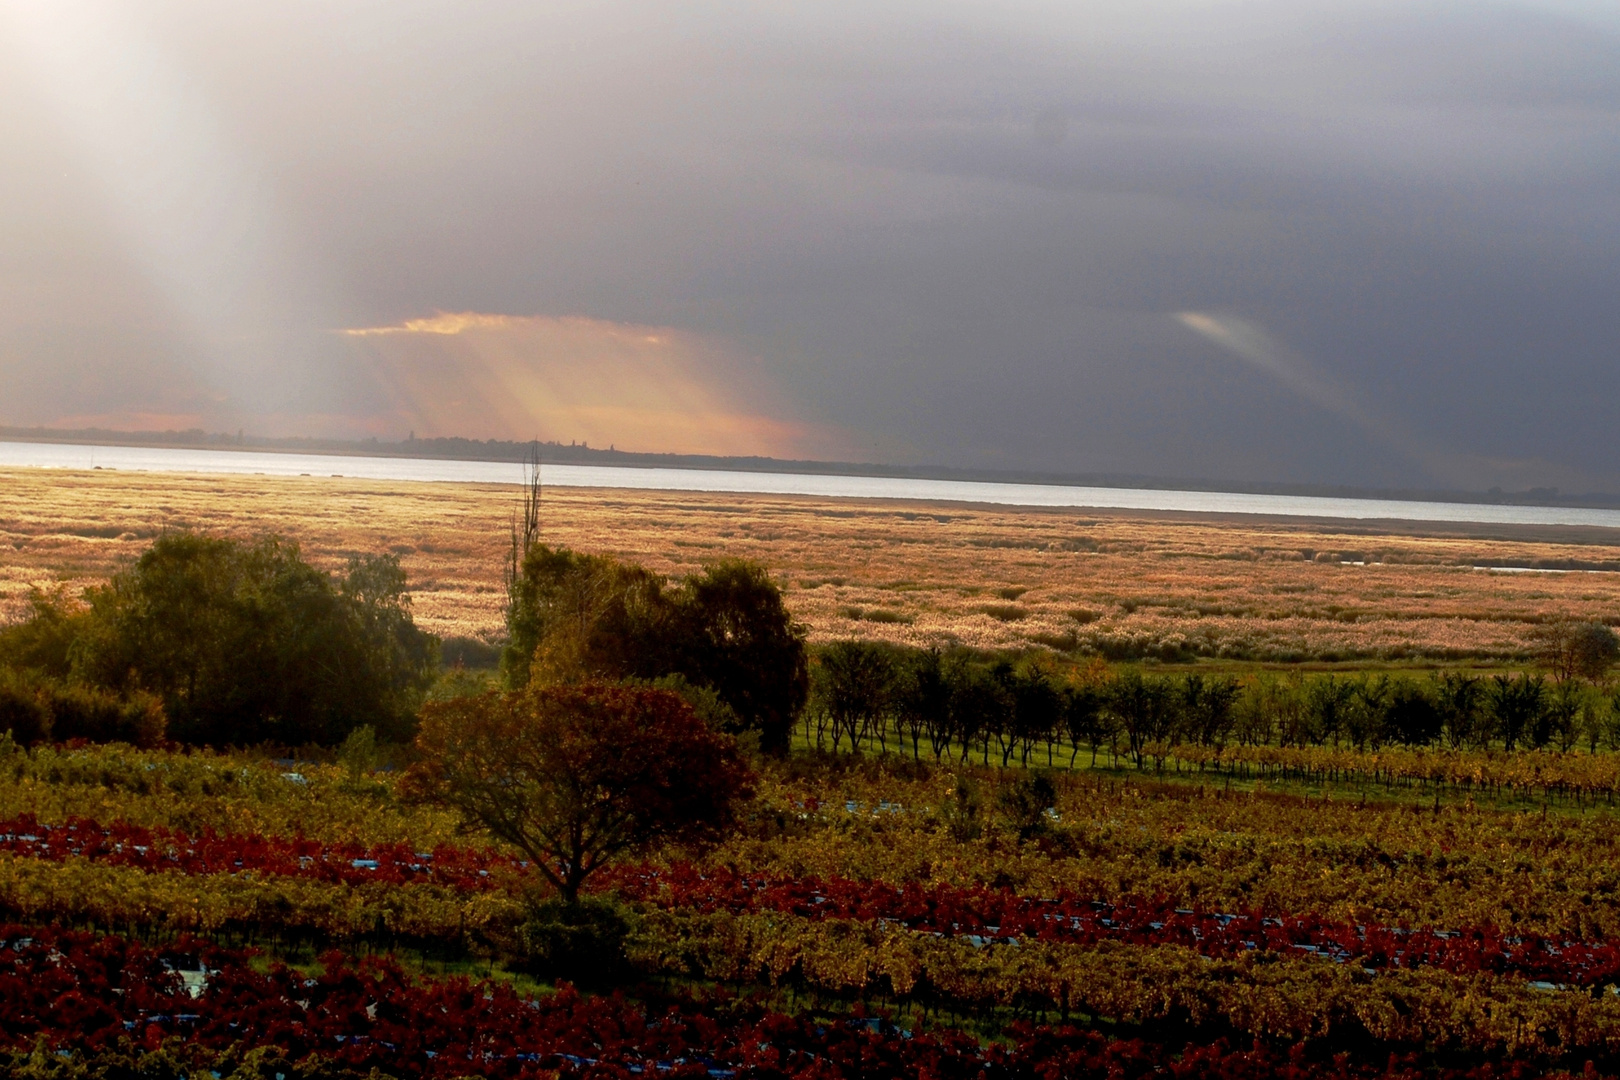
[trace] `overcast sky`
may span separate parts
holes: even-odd
[[[271,434],[557,438],[643,450],[705,451],[1167,476],[1394,485],[1620,491],[1620,4],[1601,2],[1487,3],[1120,2],[843,4],[342,0],[256,4],[7,0],[0,4],[0,423],[204,428]]]

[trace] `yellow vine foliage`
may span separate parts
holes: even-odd
[[[1201,1023],[1221,1019],[1253,1037],[1288,1043],[1359,1028],[1378,1039],[1409,1043],[1433,1042],[1439,1032],[1459,1048],[1501,1055],[1555,1055],[1570,1046],[1620,1048],[1620,997],[1533,989],[1521,979],[1420,969],[1368,973],[1355,966],[1258,952],[1216,961],[1179,946],[1139,946],[1107,941],[1092,947],[1042,942],[983,946],[871,923],[840,920],[814,922],[781,915],[738,915],[659,911],[646,914],[631,945],[632,960],[649,972],[734,982],[796,983],[823,992],[852,996],[878,992],[962,1011],[1029,1003],[1142,1026],[1171,1019]]]

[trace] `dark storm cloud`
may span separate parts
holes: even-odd
[[[610,341],[634,328],[700,342],[714,372],[687,366],[667,408],[716,399],[744,364],[759,387],[735,415],[775,417],[852,456],[1046,469],[1394,484],[1620,487],[1620,446],[1612,438],[1620,329],[1620,23],[1604,5],[1222,3],[878,6],[309,4],[232,8],[173,2],[119,25],[147,64],[95,87],[51,71],[51,9],[92,20],[112,8],[66,0],[0,24],[0,49],[29,60],[1,74],[1,174],[0,381],[12,422],[128,412],[295,430],[380,430],[423,423],[388,348],[361,348],[337,328],[398,326],[442,311],[586,321]],[[529,346],[490,342],[500,361],[446,349],[437,363],[503,372],[533,388],[567,366],[528,335]],[[95,140],[115,121],[174,151],[166,170],[134,177]],[[467,434],[523,435],[509,408],[495,429]]]

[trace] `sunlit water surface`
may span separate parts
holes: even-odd
[[[560,486],[948,501],[1021,506],[1095,508],[1360,519],[1620,527],[1620,510],[1211,492],[672,468],[649,468],[548,464],[541,469],[544,484]],[[380,480],[522,484],[523,466],[512,463],[416,458],[12,442],[0,442],[0,466],[233,474],[340,476]]]

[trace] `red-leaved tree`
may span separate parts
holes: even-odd
[[[728,736],[711,731],[678,695],[657,689],[590,683],[544,686],[435,703],[425,707],[416,744],[421,758],[407,776],[407,790],[458,809],[466,819],[524,852],[567,903],[574,903],[587,878],[616,857],[669,844],[695,849],[719,840],[734,822],[736,804],[752,794],[753,777]]]

